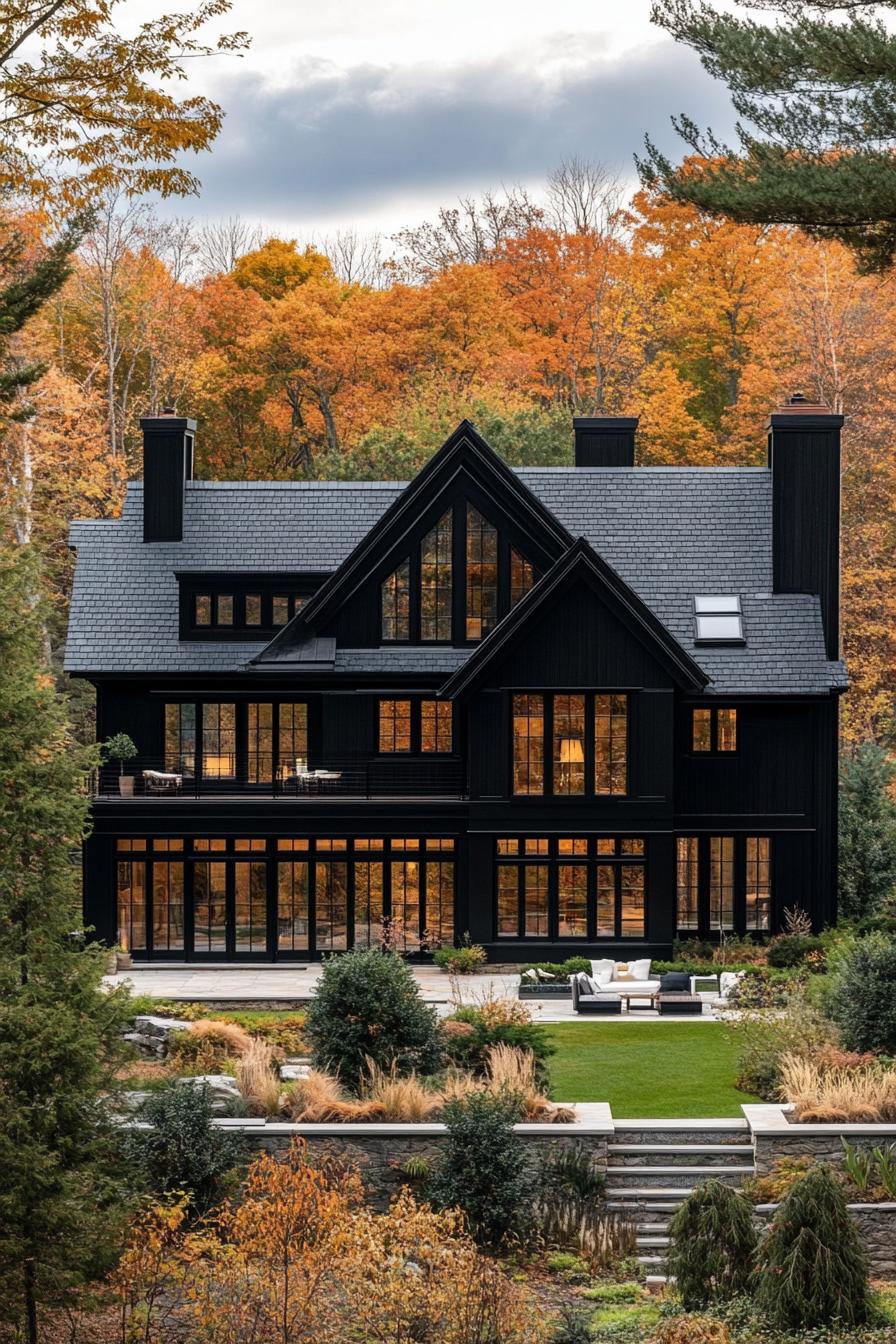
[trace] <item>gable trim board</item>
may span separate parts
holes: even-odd
[[[527,532],[533,545],[551,561],[572,545],[572,537],[554,515],[487,444],[468,420],[464,420],[425,466],[306,605],[255,660],[260,661],[290,643],[303,627],[315,627],[330,619],[369,578],[371,569],[392,553],[401,549],[418,522],[420,511],[428,500],[433,501],[466,475],[476,485],[487,488],[505,511]]]
[[[500,623],[444,685],[440,693],[443,698],[461,698],[476,688],[489,667],[500,657],[506,655],[531,621],[537,619],[560,594],[578,580],[584,580],[612,607],[623,614],[629,629],[671,674],[680,689],[697,692],[705,690],[711,680],[611,566],[599,557],[584,538],[579,538],[569,550]]]

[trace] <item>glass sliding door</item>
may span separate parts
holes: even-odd
[[[176,952],[181,954],[185,951],[184,930],[184,864],[182,860],[156,860],[152,863],[152,937],[154,953]]]
[[[263,860],[238,861],[233,865],[234,875],[234,934],[233,951],[238,958],[241,953],[264,953],[267,949],[267,863]]]
[[[391,908],[395,929],[397,947],[402,951],[415,952],[420,950],[421,944],[419,923],[420,917],[420,866],[418,860],[403,859],[391,861]]]
[[[146,858],[132,859],[118,859],[117,866],[117,938],[122,949],[137,953],[146,952]]]
[[[346,950],[348,935],[348,863],[343,860],[318,860],[315,865],[315,945],[318,952]]]
[[[307,861],[278,861],[277,868],[277,950],[284,953],[309,952],[309,865]]]
[[[354,946],[369,947],[380,945],[382,939],[384,903],[384,866],[382,861],[370,861],[356,859],[353,864],[354,880]]]
[[[227,865],[222,861],[203,861],[193,864],[194,951],[197,955],[216,954],[223,958],[227,951]]]

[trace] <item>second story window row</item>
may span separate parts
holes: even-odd
[[[459,643],[481,641],[534,584],[537,576],[531,562],[471,503],[447,509],[411,553],[381,582],[380,597],[381,638],[386,642]]]
[[[513,779],[511,792],[519,796],[552,794],[556,796],[626,796],[629,791],[629,696],[624,693],[578,693],[519,693],[512,696]]]
[[[378,745],[380,753],[450,753],[453,749],[453,707],[450,701],[398,699],[384,699],[379,701],[378,714]]]

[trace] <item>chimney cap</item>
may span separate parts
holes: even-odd
[[[638,429],[639,417],[623,417],[601,416],[599,417],[573,417],[573,425],[575,430],[583,429],[595,432],[617,433],[621,431]]]
[[[808,400],[802,391],[794,391],[786,401],[771,412],[766,428],[770,430],[783,429],[831,429],[840,428],[844,422],[844,415],[832,412],[830,407],[823,403]]]
[[[197,425],[196,419],[184,416],[179,416],[167,409],[157,415],[142,417],[139,423],[144,435],[155,433],[170,433],[179,430],[195,433]]]

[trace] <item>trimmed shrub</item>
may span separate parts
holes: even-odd
[[[685,1308],[691,1309],[727,1299],[745,1290],[749,1282],[758,1238],[753,1222],[751,1205],[744,1195],[714,1178],[697,1187],[676,1212],[669,1225],[670,1244],[667,1256],[668,1273],[675,1276],[677,1289]]]
[[[869,1316],[868,1261],[841,1190],[824,1164],[817,1166],[796,1183],[779,1208],[760,1249],[756,1277],[755,1301],[771,1325],[780,1330],[798,1330],[834,1324],[849,1328],[864,1324]]]
[[[125,1141],[126,1153],[153,1193],[162,1196],[184,1192],[189,1196],[191,1211],[198,1215],[205,1213],[224,1197],[229,1187],[228,1176],[242,1159],[244,1150],[240,1136],[212,1126],[211,1094],[207,1085],[172,1083],[148,1098],[141,1109],[140,1117],[154,1128],[147,1131],[130,1131]]]
[[[487,955],[484,948],[479,945],[465,942],[462,946],[447,948],[439,948],[433,954],[433,961],[435,965],[449,973],[460,974],[472,974],[482,966],[487,961]]]
[[[769,966],[780,968],[794,967],[808,965],[810,969],[817,971],[823,970],[825,965],[824,952],[824,945],[820,937],[800,934],[782,934],[771,942],[768,948],[767,958]]]
[[[448,1132],[442,1156],[426,1189],[435,1208],[458,1208],[465,1216],[470,1232],[479,1243],[495,1247],[506,1241],[511,1231],[522,1232],[529,1226],[536,1188],[535,1179],[527,1164],[524,1146],[512,1127],[520,1118],[520,1106],[517,1098],[474,1094],[464,1100],[451,1102],[446,1106],[442,1117]]]
[[[438,1070],[442,1062],[443,1048],[435,1008],[423,1002],[410,968],[399,955],[374,949],[357,949],[326,960],[308,1012],[305,1032],[317,1067],[337,1076],[344,1085],[357,1093],[372,1063],[387,1072],[429,1074]]]
[[[849,1050],[861,1052],[872,1051],[889,1055],[896,1055],[896,942],[891,942],[880,935],[872,935],[857,942],[841,959],[828,1000],[828,1011],[841,1030],[844,1046]]]

